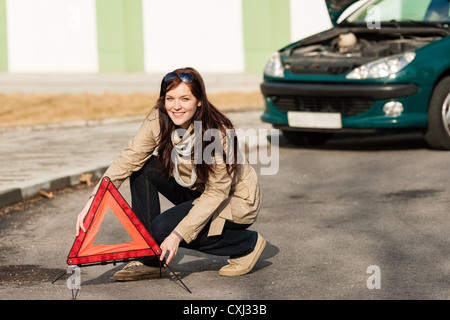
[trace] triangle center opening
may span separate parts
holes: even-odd
[[[119,243],[124,243],[134,241],[131,237],[114,213],[109,207],[106,212],[102,223],[94,239],[93,244],[94,246],[99,245],[113,245]]]

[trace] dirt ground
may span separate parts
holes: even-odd
[[[158,93],[108,94],[92,94],[88,93],[78,94],[32,94],[14,93],[12,94],[0,94],[0,127],[5,128],[9,127],[38,125],[70,121],[89,120],[144,115],[152,108],[158,97]],[[260,92],[226,92],[224,93],[211,94],[207,97],[216,107],[223,111],[234,110],[244,107],[255,106],[262,106],[263,98]]]

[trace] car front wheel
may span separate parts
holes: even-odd
[[[424,137],[426,142],[431,148],[438,149],[450,150],[450,75],[441,80],[437,85],[434,90],[429,104],[428,117],[428,125]]]

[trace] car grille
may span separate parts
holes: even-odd
[[[356,115],[364,112],[371,108],[374,102],[371,98],[337,97],[321,97],[299,96],[278,96],[271,99],[276,108],[283,112],[292,111],[319,112],[335,112],[340,113],[344,117]]]
[[[340,65],[342,66],[330,65],[316,64],[294,64],[290,65],[289,71],[294,74],[299,74],[322,75],[341,75],[349,72],[355,68],[354,64],[348,65]]]

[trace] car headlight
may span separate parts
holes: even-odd
[[[264,72],[267,76],[276,77],[284,77],[284,69],[283,65],[281,61],[280,53],[278,52],[274,52],[268,61],[265,67]]]
[[[346,79],[366,79],[381,78],[390,76],[397,73],[404,68],[413,61],[416,55],[413,51],[400,54],[373,61],[369,63],[363,65],[353,70],[348,74],[347,73]]]

